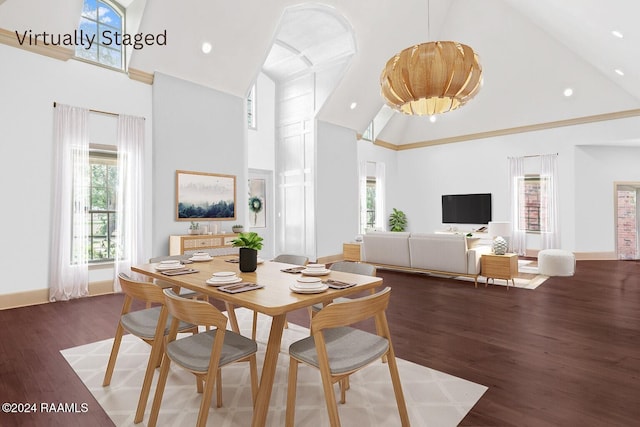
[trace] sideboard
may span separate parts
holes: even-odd
[[[173,235],[169,236],[169,254],[174,255],[191,254],[195,252],[207,252],[214,256],[217,255],[226,255],[238,253],[238,248],[233,247],[231,241],[239,235],[235,233],[223,233],[221,234],[187,235]]]

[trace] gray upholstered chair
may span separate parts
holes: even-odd
[[[192,256],[190,255],[168,255],[166,256],[159,256],[153,257],[149,259],[149,263],[158,263],[164,261],[172,260],[176,260],[180,261],[187,260]],[[193,291],[187,289],[181,288],[180,291],[180,295],[186,298],[192,298],[197,297],[201,299],[206,299],[206,297],[200,295]],[[156,279],[153,281],[159,286],[163,288],[170,288],[176,285]]]
[[[162,289],[154,283],[133,280],[123,273],[119,273],[119,281],[125,296],[121,314],[118,324],[103,382],[103,387],[110,385],[123,334],[126,331],[141,339],[152,346],[136,411],[134,422],[141,422],[143,418],[155,369],[160,363],[165,335],[169,332],[170,321],[164,303],[165,299]],[[137,311],[131,311],[133,300],[137,300],[161,305]],[[188,332],[197,333],[197,325],[180,321],[177,325],[179,332]]]
[[[292,343],[289,348],[290,361],[285,426],[294,426],[298,363],[303,363],[320,370],[324,393],[331,427],[340,425],[333,383],[340,382],[342,386],[350,375],[385,356],[389,370],[402,426],[409,426],[409,420],[385,312],[389,301],[391,289],[388,287],[375,294],[342,302],[331,303],[315,315],[311,323],[311,336]],[[348,326],[371,318],[375,319],[377,335]],[[341,387],[341,403],[345,403],[345,387]]]
[[[308,264],[308,257],[302,255],[286,254],[281,254],[277,256],[271,261],[304,266]]]
[[[376,269],[375,265],[371,264],[357,262],[343,261],[339,261],[332,264],[329,268],[331,270],[363,275],[370,276],[376,276]],[[312,316],[323,308],[323,304],[319,303],[312,306],[310,311],[310,315]],[[349,299],[344,297],[340,297],[334,301],[344,301]]]
[[[214,306],[204,301],[183,298],[177,295],[170,289],[164,289],[165,303],[168,311],[174,318],[166,344],[148,426],[156,425],[171,362],[172,362],[196,375],[198,392],[203,393],[197,422],[197,426],[205,426],[213,394],[214,383],[216,387],[218,408],[222,405],[221,381],[221,368],[231,363],[245,361],[249,362],[251,382],[252,398],[254,402],[257,394],[258,383],[256,358],[257,346],[256,342],[230,330],[226,330],[228,318]],[[183,338],[177,339],[178,321],[183,321],[215,328],[215,329]]]

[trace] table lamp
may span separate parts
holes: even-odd
[[[509,237],[511,234],[511,223],[507,221],[491,221],[488,225],[488,234],[494,238],[493,243],[493,253],[497,255],[504,255],[507,251],[508,245],[505,237]]]

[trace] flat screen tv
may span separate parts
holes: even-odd
[[[483,193],[481,194],[464,194],[442,195],[442,222],[450,224],[488,224],[492,219],[492,214],[491,193]]]

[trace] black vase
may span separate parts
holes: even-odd
[[[249,248],[239,248],[239,268],[241,272],[254,272],[257,267],[257,250]]]

